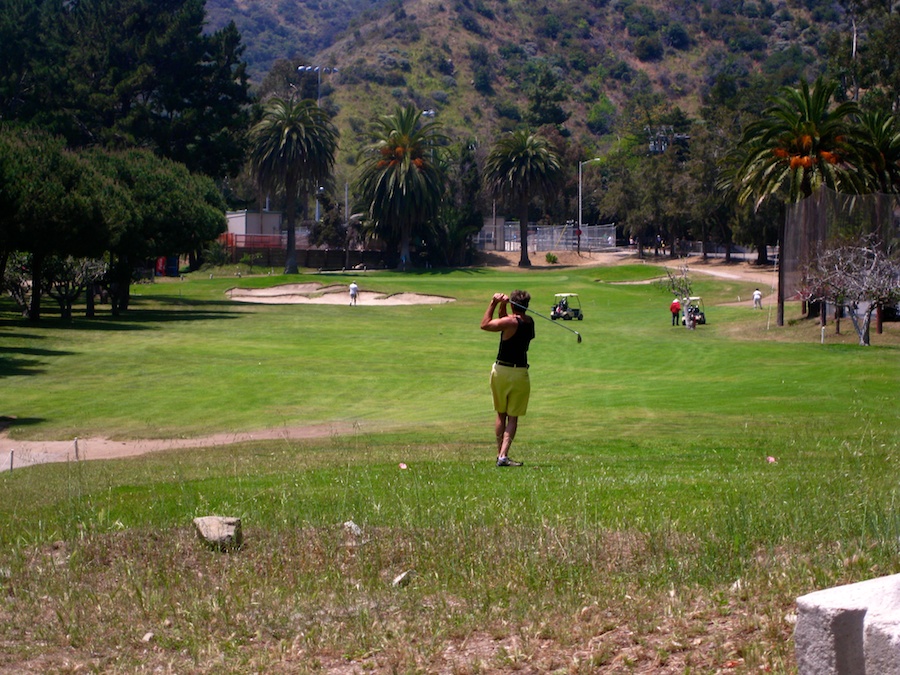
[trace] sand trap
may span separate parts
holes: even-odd
[[[350,305],[348,286],[342,285],[334,285],[324,286],[314,283],[288,284],[260,289],[231,288],[225,294],[234,301],[261,304],[309,304]],[[363,306],[387,306],[433,304],[443,304],[453,302],[454,298],[413,293],[387,294],[359,289],[357,304]]]

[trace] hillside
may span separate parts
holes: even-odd
[[[433,110],[452,137],[490,139],[525,120],[533,125],[555,118],[565,135],[572,135],[589,147],[598,147],[623,123],[638,129],[651,112],[677,107],[690,114],[698,110],[702,96],[716,81],[735,86],[755,74],[765,74],[774,84],[793,83],[800,74],[816,75],[824,60],[825,36],[840,25],[843,15],[837,2],[770,0],[557,0],[410,0],[389,2],[361,0],[271,0],[255,3],[244,0],[207,0],[212,27],[233,17],[242,33],[253,80],[258,83],[276,59],[340,68],[338,73],[322,74],[321,103],[333,111],[343,139],[340,164],[349,165],[366,136],[368,121],[400,104],[412,103],[424,110]]]

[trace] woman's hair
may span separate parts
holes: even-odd
[[[521,290],[514,290],[510,295],[510,300],[514,305],[518,305],[524,308],[528,307],[531,297],[527,291]]]

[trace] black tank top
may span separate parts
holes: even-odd
[[[534,338],[534,325],[532,321],[526,320],[520,316],[516,316],[518,323],[518,327],[515,333],[509,339],[505,340],[501,337],[498,353],[497,360],[505,363],[509,363],[519,366],[527,366],[527,353],[530,341]]]

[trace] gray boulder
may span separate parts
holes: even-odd
[[[241,518],[231,517],[207,516],[195,518],[193,522],[199,538],[213,549],[224,551],[236,550],[241,548],[243,541],[241,522]]]

